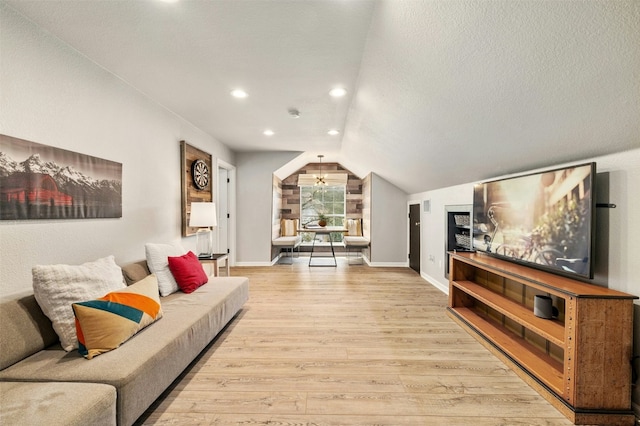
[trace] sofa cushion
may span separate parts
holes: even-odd
[[[343,238],[343,242],[347,247],[351,246],[360,247],[368,247],[370,243],[370,242],[367,238],[359,236],[346,236]]]
[[[289,236],[287,237],[279,237],[277,238],[272,240],[272,245],[277,246],[287,246],[285,247],[293,246],[294,248],[301,244],[302,240],[302,236]]]
[[[54,329],[59,337],[62,346],[66,351],[70,351],[78,347],[72,303],[84,301],[103,296],[109,292],[121,289],[126,287],[121,269],[115,262],[114,256],[110,256],[79,265],[35,265],[32,270],[34,295],[43,312],[51,321]]]
[[[179,290],[178,285],[169,268],[168,259],[169,256],[180,256],[186,253],[185,249],[179,245],[146,243],[145,247],[146,259],[150,271],[155,274],[158,280],[159,291],[161,296],[167,296]]]
[[[0,306],[0,370],[5,368],[41,350],[58,342],[59,338],[53,329],[51,321],[45,316],[33,295],[28,295],[17,299],[4,302]]]
[[[51,382],[0,382],[0,425],[18,425],[79,426],[90,425],[111,426],[116,424],[116,389],[111,385],[89,383]]]
[[[194,290],[208,282],[208,278],[198,258],[193,252],[189,251],[188,253],[182,256],[174,257],[169,256],[168,259],[169,267],[180,289],[185,293],[192,293]]]
[[[126,284],[130,285],[145,278],[147,276],[151,274],[147,264],[146,260],[142,260],[137,262],[128,264],[122,267],[122,272],[125,279]]]
[[[96,300],[72,304],[75,315],[80,354],[88,359],[117,348],[139,331],[162,317],[162,310],[160,305],[157,280],[154,274],[122,290],[110,293]]]

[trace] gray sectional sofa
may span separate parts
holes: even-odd
[[[243,277],[211,277],[209,283],[188,294],[177,292],[161,299],[163,317],[134,336],[118,348],[89,360],[82,357],[77,351],[65,352],[61,347],[50,321],[43,313],[33,295],[0,303],[0,424],[95,425],[132,425],[144,412],[234,317],[248,299],[248,279]],[[144,261],[122,267],[127,284],[140,280],[150,273]]]

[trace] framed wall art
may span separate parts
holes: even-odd
[[[105,218],[122,218],[122,164],[108,160],[4,135],[0,135],[0,220],[70,219]]]
[[[181,208],[182,212],[182,236],[190,236],[196,234],[197,228],[189,227],[190,207],[192,202],[209,202],[213,201],[212,181],[215,171],[212,167],[212,156],[205,152],[188,144],[185,140],[180,142],[181,158],[181,172],[182,204]]]

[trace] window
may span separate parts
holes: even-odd
[[[345,220],[345,214],[346,186],[300,186],[300,211],[301,213],[300,222],[302,226],[316,223],[323,216],[327,222],[327,226],[344,226]],[[341,241],[342,233],[336,233],[336,235],[331,234],[334,241]]]

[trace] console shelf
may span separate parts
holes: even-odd
[[[450,252],[449,315],[508,365],[521,377],[575,424],[633,425],[635,420],[631,407],[631,374],[630,361],[632,352],[633,302],[636,296],[584,283],[498,259],[480,253],[460,253]],[[558,311],[558,317],[551,320],[539,318],[533,314],[534,295],[550,295]]]
[[[549,340],[557,345],[562,346],[564,343],[565,332],[563,324],[556,320],[548,320],[539,318],[534,315],[531,309],[524,305],[504,298],[503,296],[497,294],[492,291],[470,281],[464,281],[460,282],[453,282],[454,286],[466,293],[470,296],[482,302],[521,325],[529,328],[534,332]]]

